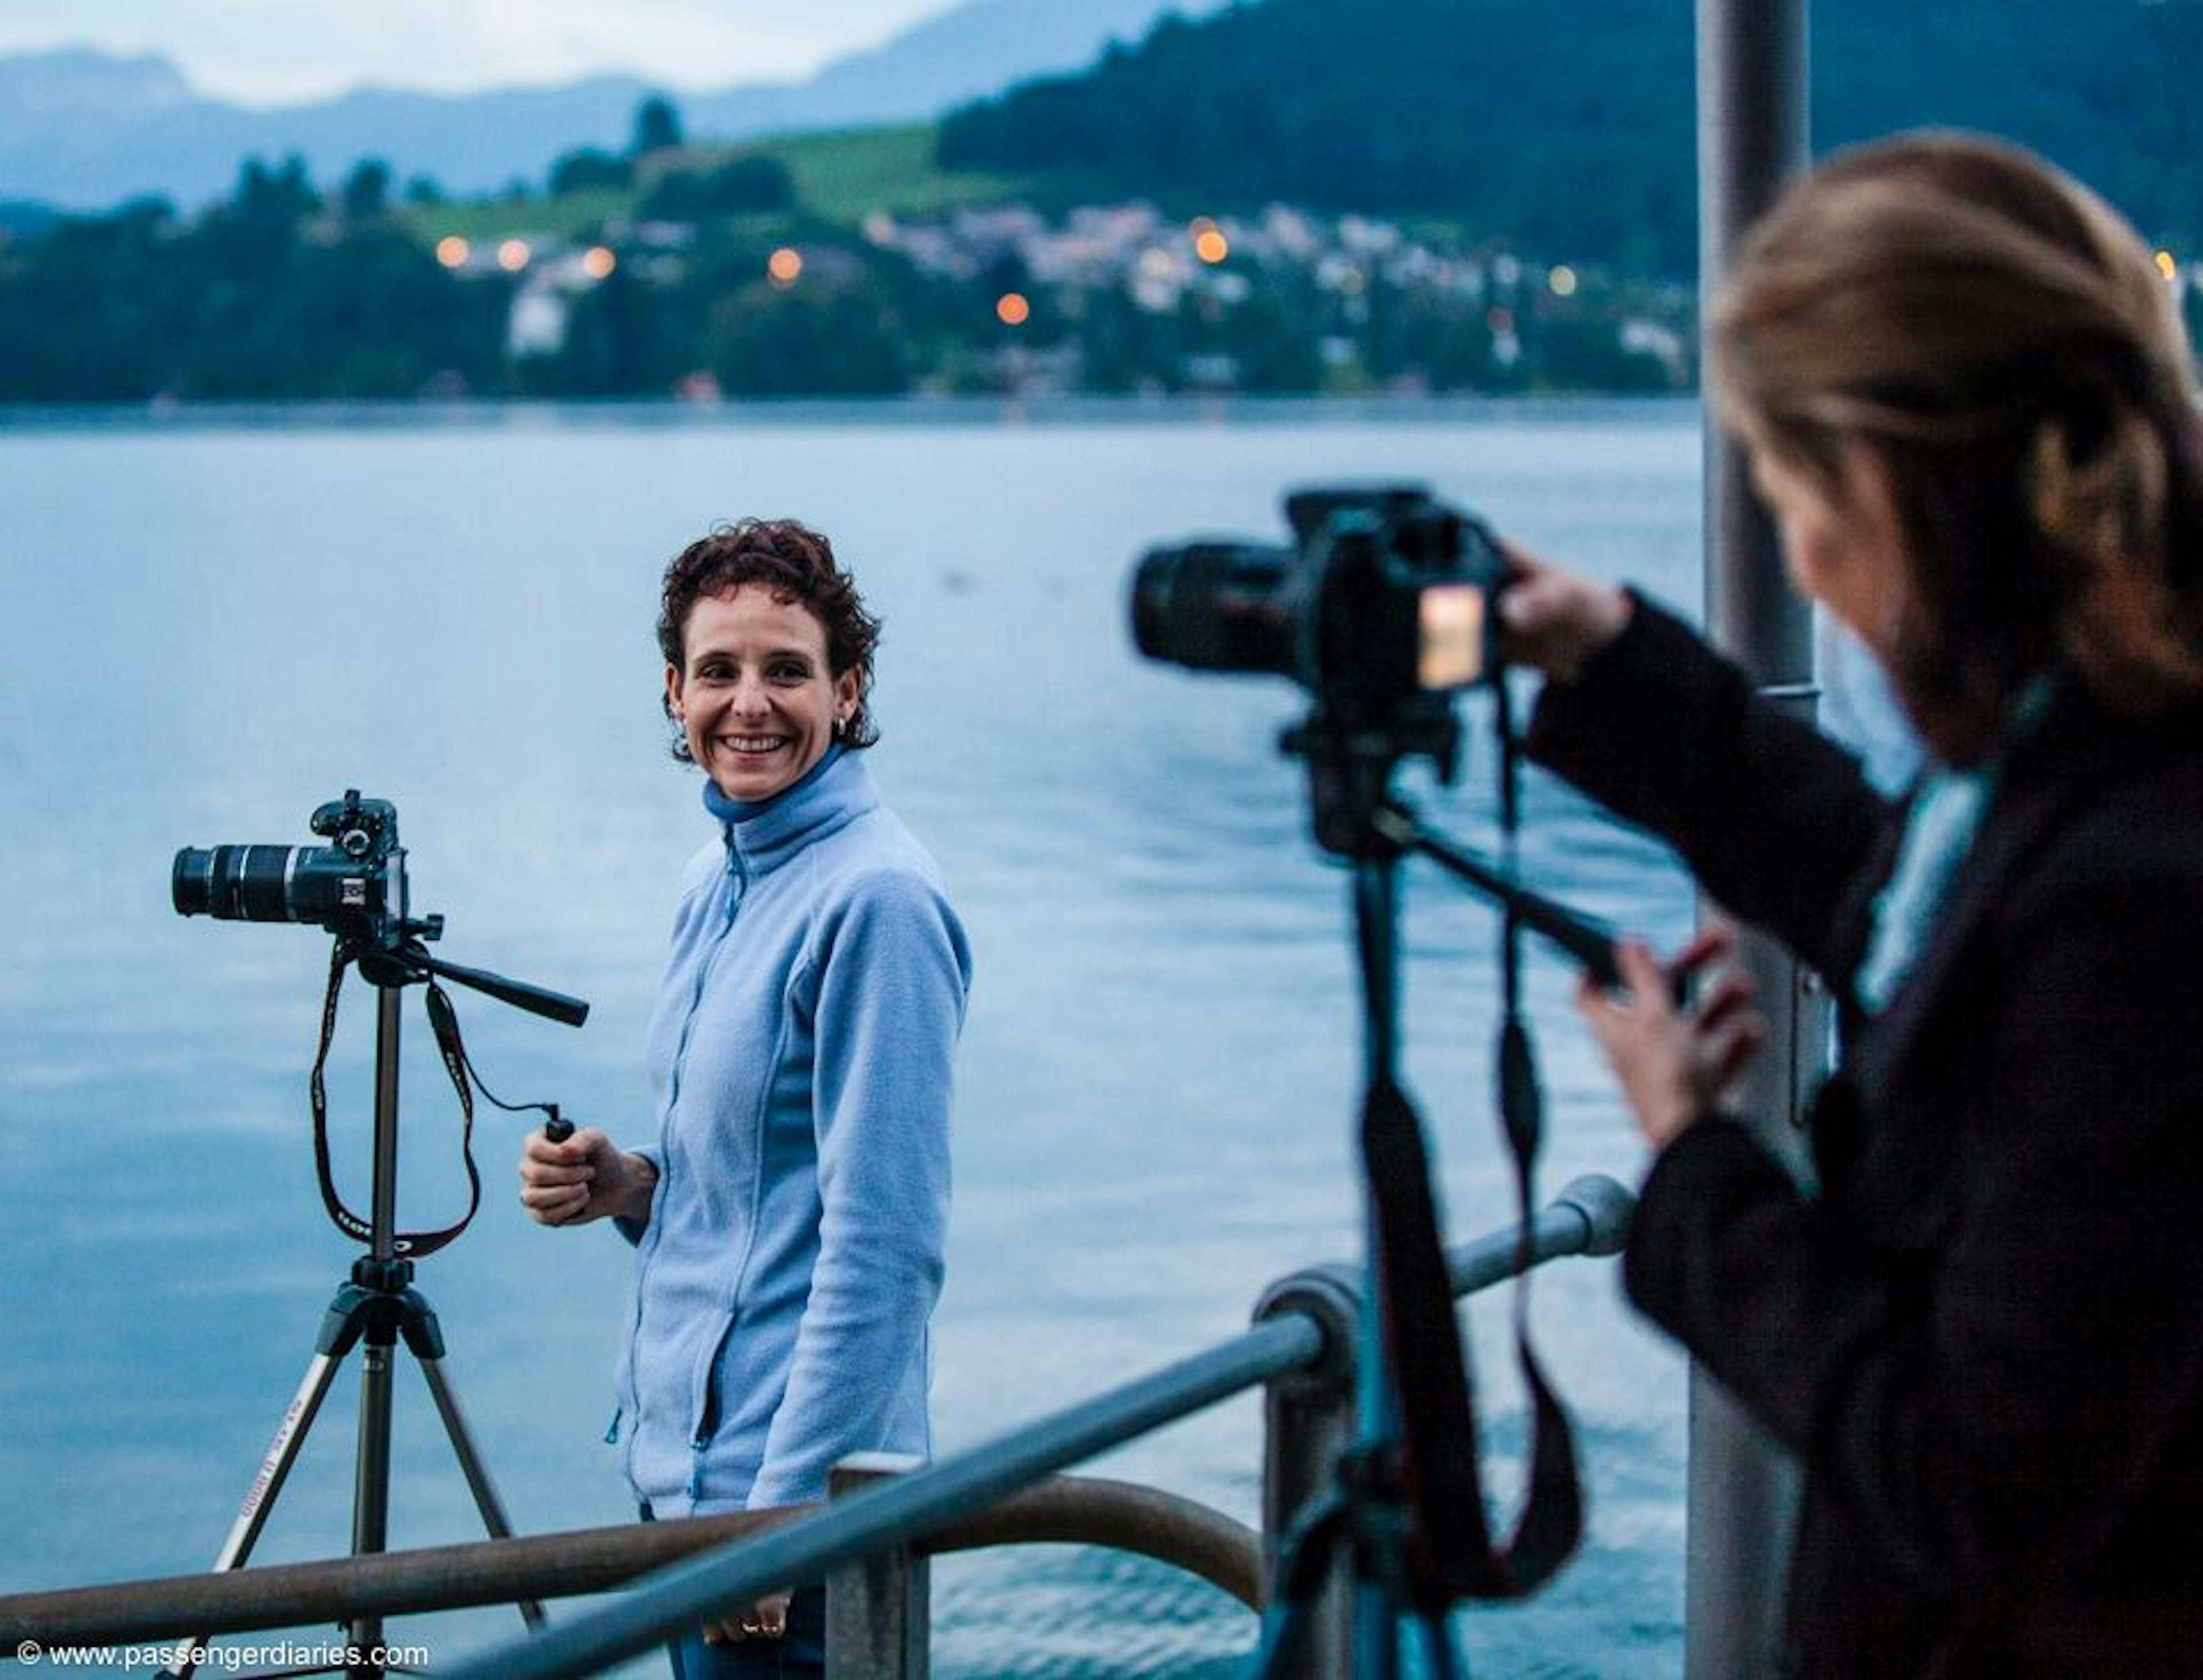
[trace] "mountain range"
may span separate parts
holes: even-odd
[[[157,56],[122,56],[83,48],[0,56],[0,199],[87,210],[155,193],[190,209],[230,189],[244,157],[301,155],[316,180],[334,182],[363,157],[383,158],[400,181],[425,175],[453,194],[495,191],[517,179],[540,186],[553,157],[576,146],[624,147],[637,104],[660,87],[628,75],[605,75],[558,86],[451,96],[375,88],[275,109],[241,107],[198,93],[171,62]],[[1074,70],[1115,41],[1137,39],[1166,11],[1194,17],[1219,9],[1221,0],[967,0],[871,50],[841,59],[803,82],[738,84],[674,97],[691,139],[724,138],[921,120],[1035,74]]]

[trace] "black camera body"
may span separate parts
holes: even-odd
[[[1476,518],[1440,502],[1420,485],[1313,487],[1288,494],[1285,510],[1295,539],[1290,547],[1214,540],[1150,550],[1133,575],[1131,612],[1135,642],[1143,655],[1200,670],[1280,674],[1295,679],[1347,722],[1366,725],[1426,710],[1430,701],[1496,677],[1499,668],[1491,604],[1509,574],[1494,538]]]
[[[327,846],[232,845],[179,850],[172,875],[173,905],[180,915],[210,914],[218,919],[313,923],[340,937],[372,946],[395,946],[408,927],[408,888],[395,805],[348,790],[341,799],[322,804],[310,816],[310,828],[334,843]]]

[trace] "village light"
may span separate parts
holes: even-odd
[[[1014,328],[1024,324],[1030,319],[1031,310],[1030,302],[1022,293],[1014,291],[1004,293],[995,304],[995,313],[1003,324]]]
[[[581,260],[583,273],[592,280],[602,281],[613,273],[618,263],[616,255],[608,246],[598,245],[588,250]]]
[[[783,246],[777,249],[771,254],[767,264],[768,279],[777,288],[785,289],[794,285],[802,274],[804,264],[800,253],[793,247]]]
[[[446,269],[458,269],[465,263],[470,253],[470,242],[464,238],[455,234],[446,236],[438,242],[434,252],[437,261]]]
[[[506,240],[499,245],[497,255],[498,264],[507,272],[516,273],[524,269],[530,260],[530,248],[525,240],[516,238]]]
[[[1556,265],[1549,271],[1548,282],[1550,289],[1555,296],[1563,298],[1572,297],[1578,289],[1579,281],[1575,270],[1566,265]]]
[[[1229,256],[1230,247],[1228,238],[1219,229],[1212,226],[1196,234],[1195,243],[1196,254],[1202,263],[1212,265],[1220,264]]]

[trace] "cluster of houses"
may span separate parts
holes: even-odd
[[[862,267],[864,245],[899,254],[922,274],[975,287],[975,308],[1015,328],[1032,313],[1019,287],[1062,296],[1119,291],[1141,311],[1171,315],[1190,298],[1227,311],[1284,275],[1326,299],[1325,359],[1351,356],[1355,326],[1367,318],[1367,296],[1379,287],[1440,297],[1482,313],[1493,364],[1505,368],[1520,355],[1526,315],[1566,305],[1599,312],[1624,352],[1656,359],[1680,387],[1690,378],[1692,302],[1685,288],[1636,293],[1627,307],[1596,276],[1562,263],[1534,264],[1500,248],[1468,253],[1436,250],[1391,222],[1363,216],[1320,216],[1276,204],[1255,216],[1177,221],[1146,202],[1078,207],[1056,222],[1025,204],[958,209],[937,216],[869,216],[854,242],[784,247],[771,254],[768,275],[777,287],[835,282]],[[508,351],[517,358],[558,354],[576,299],[623,266],[653,281],[678,281],[698,230],[683,222],[642,222],[609,228],[603,241],[583,245],[520,234],[487,243],[446,239],[438,257],[458,273],[505,274],[517,281],[507,328]],[[1075,367],[1011,349],[1008,358],[1041,386],[1076,379]]]

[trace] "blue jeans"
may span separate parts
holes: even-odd
[[[752,1638],[733,1642],[706,1644],[700,1629],[680,1636],[667,1646],[674,1680],[822,1680],[825,1671],[824,1597],[823,1587],[798,1588],[790,1605],[786,1631],[780,1639]],[[654,1520],[647,1503],[640,1508],[643,1521]]]
[[[668,1647],[675,1680],[823,1680],[824,1673],[824,1601],[823,1588],[798,1589],[790,1606],[786,1633],[779,1639],[756,1638],[707,1646],[700,1630],[684,1635]]]

